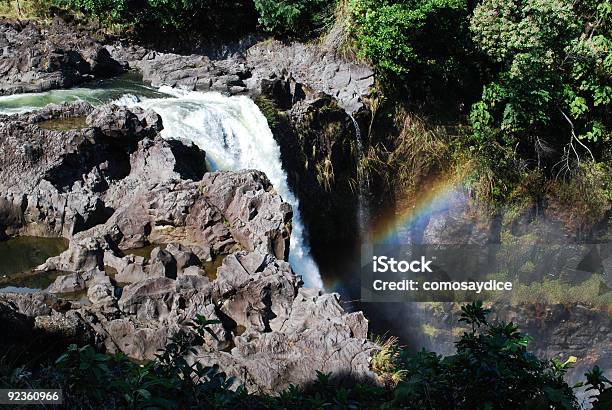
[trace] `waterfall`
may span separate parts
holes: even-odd
[[[280,150],[264,116],[252,100],[245,96],[229,97],[216,93],[185,92],[167,87],[163,87],[159,90],[170,95],[174,98],[159,98],[138,100],[125,98],[121,102],[153,110],[162,116],[164,127],[162,137],[190,140],[206,151],[209,169],[231,170],[256,169],[265,172],[276,190],[293,208],[293,219],[289,261],[296,273],[302,275],[306,286],[323,288],[318,268],[311,256],[306,240],[304,227],[300,213],[298,200],[289,188],[286,174],[282,167]]]
[[[357,219],[361,243],[365,243],[368,241],[369,233],[368,227],[370,216],[368,199],[369,191],[369,182],[364,167],[364,163],[365,152],[363,143],[361,130],[357,121],[351,114],[348,114],[353,123],[355,129],[357,153],[358,157],[357,168],[357,204],[358,208]]]

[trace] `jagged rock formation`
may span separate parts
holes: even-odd
[[[357,219],[357,170],[359,166],[356,128],[351,119],[335,100],[322,94],[308,95],[306,98],[293,104],[284,115],[279,116],[278,124],[273,131],[281,149],[283,164],[287,172],[290,183],[300,198],[302,214],[313,244],[312,250],[319,260],[331,247],[338,251],[344,246],[350,249],[354,244],[354,240],[359,237],[358,226],[354,223]],[[282,89],[287,90],[288,82],[278,79],[272,83],[267,95],[279,104],[292,94],[280,93]],[[327,216],[324,221],[320,220],[322,214]]]
[[[49,28],[44,28],[32,22],[0,21],[0,47],[3,51],[0,55],[0,95],[29,92],[39,92],[57,88],[67,88],[93,78],[108,77],[123,72],[123,67],[113,59],[103,45],[85,33],[75,31],[57,17]]]
[[[205,364],[218,363],[252,391],[277,392],[297,383],[307,383],[316,378],[316,371],[334,372],[341,377],[377,380],[369,368],[369,359],[378,347],[367,340],[368,322],[361,313],[344,313],[337,296],[305,288],[287,262],[291,229],[292,208],[276,193],[265,175],[259,171],[206,172],[204,165],[205,154],[196,147],[159,137],[163,122],[154,112],[108,105],[95,109],[84,102],[47,107],[37,113],[0,117],[0,230],[6,235],[34,234],[69,238],[69,250],[46,261],[39,270],[62,271],[47,290],[31,294],[0,294],[0,327],[18,321],[21,334],[41,334],[48,338],[93,344],[109,352],[122,352],[138,360],[150,360],[172,335],[200,315],[222,322],[211,327],[217,337],[208,337],[191,358]],[[80,124],[78,129],[58,130],[47,126],[63,122]],[[140,257],[130,250],[152,244],[156,247]],[[83,302],[64,300],[62,294],[80,292]]]

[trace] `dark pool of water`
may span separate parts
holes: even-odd
[[[130,255],[137,256],[145,258],[145,260],[149,260],[151,253],[156,247],[161,247],[162,249],[166,246],[162,245],[151,244],[143,247],[138,248],[134,248],[122,251],[126,255]]]
[[[20,237],[0,242],[0,288],[13,287],[28,289],[43,289],[50,285],[61,272],[32,272],[36,267],[42,264],[50,257],[57,256],[68,248],[68,243],[65,239],[51,238],[29,237]]]
[[[61,238],[51,238],[29,237],[24,236],[0,242],[0,277],[9,276],[30,271],[43,263],[50,257],[59,255],[68,248],[68,241]]]
[[[70,118],[61,118],[53,119],[41,122],[37,124],[40,128],[48,130],[58,131],[62,131],[79,130],[87,127],[86,117],[74,117]]]

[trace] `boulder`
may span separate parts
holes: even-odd
[[[255,171],[242,171],[234,173],[215,172],[206,174],[201,183],[202,189],[208,201],[221,211],[229,223],[230,230],[234,238],[248,251],[260,250],[265,253],[270,253],[280,259],[287,259],[289,251],[289,242],[291,231],[290,222],[292,215],[291,205],[285,202],[273,191],[270,183],[265,174]]]
[[[85,281],[79,273],[70,273],[72,274],[58,276],[54,282],[49,287],[47,291],[51,293],[73,293],[85,290],[86,286]]]
[[[165,277],[158,277],[145,280],[125,287],[119,300],[119,308],[126,314],[133,315],[143,321],[147,321],[151,322],[164,320],[171,312],[176,301],[176,294],[175,281]]]
[[[113,138],[126,139],[138,141],[147,136],[152,136],[161,131],[163,128],[161,117],[157,114],[151,111],[145,111],[140,108],[133,108],[129,109],[125,107],[112,104],[105,105],[89,114],[86,120],[88,125],[98,129],[105,135]]]
[[[171,243],[167,245],[165,250],[173,256],[176,262],[176,267],[177,275],[183,274],[184,270],[190,267],[199,266],[201,263],[199,259],[196,255],[190,248],[177,243]]]
[[[151,255],[150,264],[148,268],[150,277],[165,277],[173,279],[176,279],[177,275],[177,262],[172,253],[157,246],[152,252]]]
[[[167,329],[164,327],[154,327],[150,328],[146,327],[139,327],[132,321],[128,319],[116,319],[104,324],[104,329],[107,333],[109,337],[106,341],[106,347],[111,352],[121,352],[137,360],[149,360],[153,359],[158,351],[165,346],[167,339]]]

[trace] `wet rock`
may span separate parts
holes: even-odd
[[[112,55],[129,63],[130,67],[139,69],[143,75],[143,79],[155,87],[168,86],[191,91],[206,91],[213,90],[233,95],[247,91],[243,79],[249,77],[250,73],[243,64],[217,64],[205,56],[195,55],[181,55],[170,53],[162,53],[135,48],[130,50],[117,45],[108,47]]]
[[[124,66],[112,58],[109,52],[104,46],[100,45],[100,46],[86,50],[85,57],[89,63],[91,72],[94,76],[104,78],[114,76],[124,71]]]
[[[148,136],[152,136],[161,131],[163,128],[161,117],[157,114],[151,111],[146,111],[140,108],[133,108],[129,109],[125,107],[110,104],[95,110],[87,117],[86,121],[89,126],[97,128],[105,135],[115,138],[127,138],[138,141]]]
[[[351,181],[359,180],[357,173],[359,159],[356,144],[357,135],[355,125],[343,108],[332,97],[318,94],[303,98],[296,102],[279,121],[279,125],[274,130],[275,139],[278,141],[290,186],[295,187],[295,193],[300,199],[301,215],[313,245],[312,252],[316,256],[329,254],[330,247],[341,252],[344,246],[349,247],[359,237],[358,228],[355,222],[358,217],[358,191]]]

